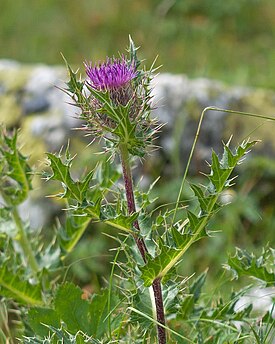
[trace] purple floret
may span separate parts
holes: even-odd
[[[111,90],[118,89],[128,84],[132,79],[136,77],[137,73],[134,64],[128,64],[126,60],[123,58],[121,59],[107,59],[107,61],[100,64],[94,66],[90,63],[85,63],[86,72],[88,79],[87,81],[90,86],[99,91]]]

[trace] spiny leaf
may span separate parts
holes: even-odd
[[[230,175],[234,166],[230,167],[228,165],[220,164],[218,157],[214,151],[212,153],[212,159],[211,172],[209,176],[210,181],[211,181],[215,188],[215,192],[220,192],[224,187],[229,175]]]
[[[138,313],[134,312],[131,313],[131,318],[130,318],[133,323],[137,323],[141,326],[141,330],[143,333],[145,332],[152,327],[153,323],[150,319],[154,318],[154,305],[152,305],[153,295],[150,296],[149,289],[147,288],[142,291],[140,289],[139,291],[133,298],[133,307],[149,317],[146,317]]]
[[[191,285],[189,289],[190,293],[194,295],[194,301],[197,302],[200,296],[202,287],[204,286],[206,280],[207,272],[208,271],[205,271],[199,275]]]
[[[114,227],[125,231],[129,233],[132,231],[132,223],[137,216],[137,214],[126,216],[116,213],[114,208],[108,205],[102,206],[102,198],[107,189],[99,184],[91,190],[89,190],[89,185],[94,175],[99,176],[101,175],[100,181],[102,185],[106,184],[106,179],[101,174],[107,171],[114,181],[119,177],[109,169],[105,169],[98,165],[102,172],[97,173],[94,171],[89,172],[86,176],[83,181],[74,181],[70,174],[72,160],[67,152],[65,161],[63,163],[62,158],[51,153],[46,153],[50,161],[50,166],[53,172],[48,178],[61,182],[65,191],[60,197],[77,201],[77,206],[73,205],[72,208],[72,215],[81,216],[82,218],[74,221],[78,223],[70,223],[71,219],[68,223],[68,227],[63,234],[64,238],[60,240],[65,244],[64,248],[67,249],[72,248],[80,238],[84,231],[89,221],[88,218],[102,221]],[[110,209],[114,212],[110,215]],[[76,230],[73,235],[73,229],[77,229]],[[65,243],[66,239],[67,234],[67,243]]]
[[[82,213],[84,215],[96,220],[99,220],[113,227],[124,231],[128,233],[133,233],[132,224],[137,217],[139,213],[135,213],[129,216],[117,213],[113,207],[109,205],[101,205],[101,201],[94,205],[89,205],[85,207],[79,209]]]
[[[82,299],[82,290],[78,287],[71,283],[66,283],[63,285],[59,286],[55,296],[54,303],[55,310],[60,318],[66,325],[69,331],[76,334],[79,330],[85,332],[83,333],[91,334],[91,327],[89,313],[89,305],[88,301]]]
[[[249,317],[249,315],[252,309],[252,306],[248,304],[247,307],[240,312],[235,310],[235,306],[242,296],[246,294],[249,289],[249,286],[237,292],[232,292],[228,300],[225,301],[221,298],[218,299],[218,301],[212,303],[210,307],[205,307],[199,312],[198,317],[210,320],[210,319],[215,320],[222,321],[243,320]]]
[[[135,198],[138,208],[143,209],[146,211],[145,209],[151,204],[155,202],[157,199],[157,197],[152,198],[151,193],[158,181],[159,181],[160,177],[157,177],[149,186],[149,187],[146,192],[142,190],[135,190],[134,193]],[[151,216],[145,215],[143,217],[151,218]]]
[[[131,228],[133,224],[133,223],[138,217],[138,213],[134,213],[128,216],[128,215],[119,214],[117,213],[115,208],[110,205],[106,205],[102,207],[101,206],[100,219],[102,221],[112,221],[113,224],[119,226],[123,228]]]
[[[67,344],[102,344],[102,341],[100,341],[89,336],[88,336],[81,331],[79,331],[75,334],[70,333],[62,327],[58,328],[54,326],[48,325],[49,326],[45,326],[48,330],[50,334],[46,337],[41,337],[36,335],[35,337],[24,337],[23,341],[21,341],[22,343],[27,344],[58,344],[62,343]]]
[[[252,253],[247,252],[246,250],[242,250],[237,248],[234,256],[230,256],[227,264],[225,267],[229,269],[233,272],[234,277],[237,278],[245,275],[259,279],[266,283],[271,285],[275,285],[275,273],[268,270],[268,266],[270,270],[274,268],[275,260],[275,256],[273,252],[270,248],[264,250],[262,255],[258,258]]]
[[[115,331],[120,325],[122,315],[117,313],[116,308],[120,301],[113,292],[111,298],[111,312],[109,315],[108,306],[108,301],[109,295],[108,290],[104,290],[100,295],[94,294],[90,300],[85,300],[81,297],[83,293],[81,289],[72,283],[67,282],[57,288],[53,301],[52,308],[42,308],[36,307],[31,309],[27,316],[27,322],[35,334],[40,337],[44,337],[48,334],[54,335],[52,338],[64,339],[64,329],[70,333],[71,338],[82,338],[81,334],[85,334],[84,338],[88,340],[84,343],[90,343],[91,338],[103,338],[109,329],[108,317],[112,317],[111,322],[111,329]],[[116,316],[113,316],[112,312],[116,312]],[[78,341],[74,343],[83,343]],[[63,328],[60,327],[62,323]],[[93,340],[91,343],[95,343]]]
[[[166,284],[162,289],[163,296],[163,300],[165,311],[168,317],[170,313],[171,314],[175,315],[178,309],[179,299],[183,292],[181,283],[179,283],[174,281],[170,281],[166,283]]]
[[[116,181],[121,177],[121,174],[115,166],[115,165],[108,156],[107,159],[106,159],[99,164],[94,173],[94,177],[97,181],[101,189],[107,189],[111,188]]]
[[[134,42],[129,34],[129,46],[128,51],[130,56],[130,60],[129,63],[134,63],[134,64],[137,69],[140,65],[140,61],[137,56],[137,51],[139,48],[135,46]]]
[[[70,173],[71,163],[72,159],[68,159],[63,163],[61,158],[51,153],[46,153],[50,161],[50,165],[53,173],[49,178],[50,179],[56,180],[61,182],[65,190],[61,197],[74,199],[80,203],[84,201],[90,182],[93,176],[93,171],[87,174],[82,182],[78,181],[74,181],[71,177]]]
[[[15,238],[18,233],[18,229],[17,229],[11,214],[11,208],[9,207],[2,207],[4,208],[0,208],[0,233],[6,235],[10,238],[16,239]]]
[[[108,322],[106,318],[107,314],[107,304],[108,300],[107,296],[108,294],[106,290],[102,295],[94,295],[93,298],[92,303],[90,306],[90,313],[92,321],[91,324],[91,332],[94,336],[99,337],[103,335],[104,333],[108,331]]]
[[[104,92],[96,90],[95,88],[91,87],[88,84],[87,88],[91,93],[99,102],[99,107],[97,110],[98,113],[106,114],[118,125],[125,121],[126,117],[126,113],[125,108],[128,110],[128,106],[124,107],[125,106],[114,104],[112,100],[109,92],[107,91]],[[109,131],[113,132],[112,128],[109,128]],[[128,111],[127,112],[128,115]]]
[[[159,255],[154,258],[150,258],[145,266],[141,266],[140,269],[142,273],[142,278],[146,287],[148,287],[153,283],[154,279],[158,276],[164,277],[168,272],[174,265],[174,261],[179,254],[180,254],[180,250],[179,249],[171,248],[167,246],[162,246],[161,250],[161,254]]]
[[[201,292],[201,290],[205,282],[206,278],[207,272],[203,272],[203,273],[199,275],[191,285],[187,293],[180,305],[180,309],[178,311],[177,316],[181,318],[182,316],[185,320],[189,318],[191,313],[195,313],[195,304],[199,299]]]
[[[32,329],[36,336],[43,337],[47,337],[49,333],[49,328],[45,325],[50,325],[57,328],[60,326],[60,318],[55,310],[50,308],[44,307],[35,307],[37,308],[32,308],[28,311],[27,318],[27,322],[28,324]]]
[[[65,226],[64,228],[60,228],[58,232],[58,236],[61,247],[64,251],[66,253],[68,253],[72,251],[72,250],[78,242],[85,231],[88,225],[91,220],[91,218],[82,214],[81,212],[73,211],[68,210],[66,213],[66,221]]]
[[[163,244],[159,245],[160,254],[153,258],[148,256],[148,261],[146,265],[139,268],[142,272],[142,278],[146,287],[150,286],[155,278],[159,277],[163,278],[163,284],[167,280],[166,276],[171,268],[177,264],[180,259],[189,246],[204,236],[206,236],[206,232],[204,230],[204,222],[197,218],[195,221],[193,216],[192,220],[192,224],[196,230],[193,232],[187,229],[185,231],[183,234],[179,233],[176,228],[172,228],[171,230],[174,240],[174,247]],[[192,216],[189,214],[190,218]]]
[[[205,193],[201,186],[194,184],[189,183],[191,188],[198,200],[200,205],[200,207],[204,213],[207,213],[207,207],[209,202],[208,197],[205,196]]]
[[[20,254],[15,251],[11,241],[5,234],[0,239],[0,294],[9,298],[12,298],[20,303],[27,305],[38,305],[42,304],[42,289],[41,284],[34,280],[31,284],[30,277],[30,272],[28,268],[23,263],[21,254]]]
[[[250,142],[246,141],[237,147],[235,154],[230,151],[228,146],[224,146],[224,153],[221,162],[213,151],[212,156],[211,172],[208,176],[210,182],[203,192],[202,187],[192,185],[193,190],[198,199],[200,207],[197,215],[188,210],[187,217],[183,222],[184,223],[183,230],[176,232],[176,229],[169,229],[166,237],[175,239],[173,244],[170,239],[163,245],[159,239],[159,254],[155,257],[149,257],[146,265],[140,267],[145,286],[150,286],[155,278],[163,278],[176,263],[181,259],[183,255],[192,244],[203,237],[207,236],[207,232],[206,228],[213,215],[220,207],[218,201],[220,193],[230,185],[230,177],[233,170],[247,152],[257,141]],[[173,236],[169,235],[170,231]]]
[[[108,91],[104,92],[96,90],[94,88],[87,86],[92,95],[99,101],[100,107],[97,111],[97,113],[101,113],[106,116],[107,115],[114,123],[114,127],[104,126],[104,131],[111,132],[114,136],[112,140],[115,142],[115,146],[117,146],[118,142],[127,144],[127,147],[130,153],[133,155],[143,156],[145,147],[149,137],[146,137],[145,130],[138,130],[138,126],[139,122],[131,120],[129,113],[131,109],[132,103],[132,99],[125,106],[121,105],[114,104]],[[116,140],[115,135],[117,138]]]
[[[234,154],[227,145],[224,145],[224,152],[222,157],[220,161],[219,161],[218,157],[214,151],[212,153],[212,158],[211,171],[208,177],[215,189],[213,190],[209,186],[208,190],[212,192],[210,193],[215,193],[219,192],[227,186],[227,182],[232,172],[236,165],[240,163],[251,147],[255,145],[259,141],[243,141],[237,148]]]
[[[170,244],[172,245],[176,248],[184,246],[188,241],[189,234],[184,235],[178,231],[175,227],[172,227],[171,229],[172,239],[173,237],[173,242]]]
[[[66,65],[70,80],[67,83],[68,88],[65,90],[64,91],[68,92],[74,96],[76,96],[76,100],[81,104],[86,103],[86,100],[83,94],[83,90],[85,83],[85,82],[78,81],[76,75],[77,77],[77,72],[74,72],[63,55],[62,56]]]
[[[42,290],[40,284],[32,284],[27,280],[23,270],[18,269],[14,271],[9,267],[8,261],[1,263],[0,272],[0,284],[1,288],[0,290],[0,294],[13,299],[21,303],[28,305],[38,305],[42,303]]]
[[[3,127],[0,127],[0,187],[5,196],[4,196],[8,203],[12,205],[17,205],[23,202],[27,198],[29,190],[31,189],[31,170],[27,162],[27,158],[21,154],[17,147],[17,131],[13,131],[15,132],[9,136],[5,131]]]
[[[191,230],[191,234],[194,238],[194,242],[207,235],[205,231],[206,221],[205,222],[206,215],[202,215],[198,216],[192,212],[191,211],[187,211],[187,217],[189,221],[189,225]]]

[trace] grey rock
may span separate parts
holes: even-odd
[[[54,113],[49,114],[51,115],[45,116],[38,116],[34,118],[31,124],[31,132],[33,136],[38,138],[43,139],[50,151],[54,151],[58,150],[65,143],[68,136],[68,129],[63,124],[63,118]]]
[[[80,113],[79,109],[75,106],[71,105],[72,101],[72,100],[66,93],[62,91],[66,86],[64,82],[60,82],[59,85],[60,88],[53,88],[47,92],[47,98],[50,103],[51,108],[58,112],[62,118],[63,123],[67,128],[71,128],[78,127],[80,122],[79,118],[79,113]]]
[[[22,65],[18,62],[13,60],[5,59],[1,59],[0,62],[0,71],[6,71],[8,69],[19,69],[21,66]]]
[[[42,94],[46,92],[50,89],[56,87],[59,83],[60,85],[60,78],[64,76],[64,69],[62,68],[46,66],[47,65],[38,65],[33,68],[32,72],[28,81],[25,86],[25,92],[32,94],[36,94],[38,93]]]
[[[190,152],[191,148],[196,132],[200,116],[204,108],[209,106],[227,109],[237,109],[242,111],[249,111],[244,107],[248,102],[247,97],[253,97],[255,90],[243,87],[230,87],[218,81],[201,78],[195,79],[190,79],[184,75],[159,74],[153,81],[154,116],[158,118],[160,122],[165,124],[159,136],[159,146],[163,147],[162,154],[162,158],[169,162],[172,156],[176,153],[181,162],[181,168],[183,168]],[[211,160],[211,148],[220,153],[222,150],[222,141],[227,141],[233,132],[237,136],[241,136],[241,132],[239,133],[228,131],[228,118],[232,116],[224,112],[212,111],[207,112],[203,120],[199,137],[193,159],[193,164],[190,170],[202,170],[205,165],[205,160]],[[255,109],[255,112],[263,113],[262,111]]]
[[[42,95],[37,95],[37,96],[29,98],[30,99],[25,99],[22,104],[22,111],[24,115],[25,115],[42,112],[47,111],[45,110],[49,109],[50,104],[48,100]]]

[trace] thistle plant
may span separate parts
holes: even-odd
[[[4,330],[0,332],[0,339],[15,343],[7,326],[9,301],[16,310],[22,323],[17,335],[21,343],[159,343],[267,343],[274,331],[274,321],[271,310],[261,316],[261,321],[253,314],[251,304],[239,313],[234,307],[248,288],[231,294],[226,300],[216,299],[214,294],[208,299],[203,297],[202,289],[206,280],[206,271],[195,277],[180,278],[177,268],[193,244],[212,235],[209,226],[211,220],[224,205],[219,201],[222,193],[232,187],[236,179],[234,171],[257,141],[245,140],[234,149],[230,149],[230,141],[223,145],[223,153],[220,158],[213,150],[209,171],[203,184],[185,182],[204,116],[212,110],[272,120],[272,117],[209,107],[203,111],[178,194],[173,208],[167,206],[155,207],[151,193],[158,179],[145,191],[134,184],[133,170],[136,160],[146,159],[160,126],[151,116],[153,105],[150,84],[155,71],[153,67],[148,71],[141,69],[141,63],[137,57],[137,49],[131,39],[127,57],[109,58],[104,62],[96,64],[84,62],[86,77],[82,81],[66,62],[69,78],[65,92],[72,98],[72,105],[78,107],[78,115],[84,122],[82,130],[87,132],[91,140],[98,139],[103,143],[103,157],[96,167],[90,170],[79,180],[72,179],[72,166],[75,161],[67,147],[64,153],[47,153],[48,168],[42,175],[47,182],[53,180],[59,182],[63,190],[54,196],[66,203],[64,223],[58,225],[50,243],[41,244],[43,233],[33,233],[25,222],[19,216],[17,208],[27,197],[32,187],[32,172],[27,158],[20,153],[17,142],[17,132],[9,133],[2,127],[0,134],[1,143],[0,156],[1,229],[0,244],[0,292],[3,297]],[[110,235],[118,244],[108,285],[97,294],[83,298],[83,290],[67,279],[66,261],[89,227],[99,222],[109,227],[112,231]],[[274,250],[266,246],[260,257],[245,251],[237,250],[237,255],[229,257],[226,267],[236,279],[248,275],[260,281],[262,286],[274,286]],[[195,205],[182,204],[182,191],[188,187],[194,195]]]
[[[140,63],[136,55],[136,48],[130,39],[130,59],[128,60],[123,56],[119,59],[109,59],[105,62],[95,65],[89,63],[85,63],[87,78],[82,84],[76,83],[71,79],[69,91],[72,95],[73,99],[82,111],[81,118],[85,120],[87,124],[87,130],[91,130],[94,135],[99,136],[103,136],[106,141],[111,142],[112,148],[114,154],[118,153],[120,157],[122,168],[128,212],[128,216],[137,214],[134,191],[131,167],[131,156],[136,156],[143,157],[146,152],[147,145],[151,142],[156,130],[153,126],[150,116],[151,105],[150,86],[153,71],[151,69],[149,72],[138,70]],[[161,285],[161,280],[157,277],[152,284],[156,309],[157,320],[159,324],[157,326],[159,343],[163,344],[166,343],[164,310]],[[140,233],[140,227],[138,218],[132,222],[132,235],[134,239],[144,263],[146,264],[148,260],[148,251],[144,239]]]

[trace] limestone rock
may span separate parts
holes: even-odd
[[[166,124],[161,135],[159,144],[163,149],[164,159],[168,161],[178,160],[178,168],[182,169],[189,154],[195,135],[199,119],[203,109],[210,106],[271,116],[275,113],[275,91],[234,86],[229,86],[217,81],[200,78],[196,79],[190,79],[184,75],[159,74],[154,80],[153,96],[156,107],[154,111],[156,117],[162,122]],[[218,152],[222,152],[222,141],[226,142],[233,134],[233,145],[248,137],[263,140],[262,144],[258,146],[262,153],[268,153],[274,156],[275,141],[273,133],[274,129],[270,122],[249,117],[214,111],[208,111],[204,118],[193,160],[193,169],[200,170],[204,168],[206,160],[211,160],[211,148]]]

